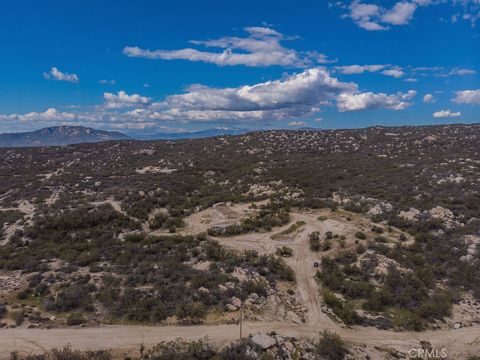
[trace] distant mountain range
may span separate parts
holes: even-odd
[[[205,130],[179,133],[158,133],[150,135],[141,135],[141,134],[129,136],[119,132],[106,131],[80,126],[55,126],[41,129],[36,131],[16,133],[6,133],[0,134],[0,147],[27,147],[56,146],[74,144],[88,142],[97,142],[115,140],[171,140],[201,138],[226,135],[239,135],[252,130],[227,127],[223,128],[217,128]]]
[[[229,127],[219,127],[205,130],[177,133],[158,133],[150,135],[139,135],[134,137],[141,140],[172,140],[185,139],[204,138],[216,136],[231,135],[238,135],[253,131],[249,129],[244,129]]]
[[[34,131],[17,133],[6,133],[0,134],[0,147],[30,147],[53,146],[58,146],[82,143],[87,142],[96,142],[116,140],[175,140],[205,138],[217,136],[232,135],[240,135],[254,130],[250,129],[229,127],[221,127],[198,131],[194,131],[177,133],[158,133],[149,135],[141,134],[132,134],[129,136],[120,132],[99,130],[87,127],[79,126],[65,126],[49,127]],[[320,129],[304,127],[306,128],[298,128],[295,130],[308,131],[317,131]]]
[[[6,133],[0,134],[0,147],[27,147],[54,146],[74,144],[88,142],[96,142],[114,140],[126,140],[131,138],[123,133],[99,130],[81,126],[55,126],[41,129],[36,131],[17,133]]]

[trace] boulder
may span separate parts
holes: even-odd
[[[238,310],[238,306],[237,308],[236,306],[231,304],[227,304],[226,307],[227,310],[230,311],[236,311]]]
[[[239,298],[235,297],[232,297],[231,301],[232,302],[230,303],[238,308],[242,306],[242,302]]]
[[[276,342],[274,338],[268,335],[264,334],[256,334],[251,337],[252,342],[259,346],[263,349],[265,350],[272,347],[276,345]]]

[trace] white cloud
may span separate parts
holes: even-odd
[[[108,80],[104,79],[100,80],[99,79],[99,84],[106,85],[116,85],[116,83],[117,83],[115,79]]]
[[[428,93],[423,96],[423,102],[426,103],[432,103],[436,101],[433,95]]]
[[[459,104],[463,104],[480,105],[480,89],[476,90],[467,90],[457,91],[453,100],[455,103]]]
[[[461,112],[453,112],[450,110],[443,110],[435,112],[433,114],[434,119],[435,118],[444,118],[457,117],[461,116]]]
[[[354,20],[358,20],[360,21],[368,18],[375,17],[379,15],[381,11],[381,9],[378,5],[361,3],[361,2],[357,0],[352,2],[349,8],[350,10],[350,15]]]
[[[137,94],[128,94],[124,91],[113,93],[104,92],[104,105],[91,107],[92,111],[68,113],[50,109],[42,113],[0,115],[5,124],[14,124],[19,121],[41,121],[53,123],[71,123],[108,126],[112,128],[141,129],[164,123],[185,123],[222,121],[226,123],[233,122],[268,122],[278,120],[294,122],[309,116],[314,117],[322,111],[324,107],[330,107],[336,104],[339,111],[349,111],[382,108],[396,110],[402,110],[411,104],[407,101],[415,96],[416,92],[412,90],[406,93],[387,94],[381,93],[358,93],[358,85],[352,82],[343,82],[332,76],[325,68],[319,67],[284,76],[280,79],[255,84],[229,88],[215,88],[199,85],[191,85],[184,93],[168,96],[164,100],[153,102],[151,98]]]
[[[412,82],[410,83],[418,82],[418,79],[414,78],[408,78],[404,80],[407,82]]]
[[[199,112],[223,112],[232,118],[239,117],[244,118],[251,114],[255,117],[272,116],[272,118],[307,114],[334,99],[339,94],[345,92],[356,92],[357,86],[353,83],[344,83],[330,76],[326,70],[321,68],[312,68],[300,73],[291,75],[281,80],[269,81],[250,86],[243,86],[236,88],[224,88],[220,89],[201,86],[191,86],[186,94],[169,96],[164,102],[156,104],[157,107],[166,108],[182,113],[189,110],[191,115],[199,115]]]
[[[338,70],[343,74],[349,75],[352,74],[361,74],[365,72],[377,72],[386,68],[388,66],[386,65],[350,65],[346,66],[338,66],[334,68]]]
[[[211,63],[222,66],[244,65],[254,67],[278,65],[292,67],[305,67],[314,64],[322,64],[331,62],[325,55],[314,51],[306,52],[299,52],[295,50],[284,47],[281,43],[286,40],[293,39],[284,35],[273,29],[266,27],[246,27],[244,30],[248,33],[248,37],[223,37],[219,39],[200,41],[191,41],[192,44],[210,48],[218,48],[224,50],[220,52],[216,52],[199,50],[192,48],[186,48],[178,50],[151,50],[128,46],[123,49],[124,54],[131,57],[138,57],[154,59],[173,60],[178,59],[201,62]]]
[[[110,93],[104,93],[105,104],[104,105],[106,108],[113,109],[136,106],[146,105],[151,102],[151,98],[147,97],[141,96],[137,94],[128,95],[125,91],[120,91],[116,94]]]
[[[472,75],[476,74],[476,71],[469,69],[458,68],[454,68],[447,74],[450,76],[457,75],[459,76]]]
[[[71,121],[75,119],[75,114],[71,113],[57,111],[55,108],[50,108],[43,112],[31,112],[24,114],[20,114],[0,115],[0,120],[19,121],[23,122],[38,121],[51,121],[55,122],[60,121]]]
[[[361,22],[357,22],[358,26],[366,30],[371,31],[379,31],[386,30],[389,28],[384,26],[383,26],[375,22],[369,21],[365,21]]]
[[[382,75],[398,78],[403,77],[406,73],[399,67],[386,64],[376,64],[372,65],[358,65],[338,66],[334,68],[341,73],[346,75],[357,74],[362,74],[366,72],[376,73],[377,72],[381,72]]]
[[[405,72],[400,69],[389,69],[382,71],[382,74],[396,78],[399,78],[405,75]]]
[[[381,109],[381,108],[393,110],[402,110],[411,105],[407,100],[409,100],[415,96],[416,92],[412,90],[408,91],[410,92],[393,94],[377,93],[368,92],[356,94],[340,94],[338,97],[337,107],[340,112],[353,111],[372,109]]]
[[[382,21],[389,24],[396,25],[404,25],[409,23],[412,18],[415,11],[418,5],[408,2],[402,1],[397,3],[382,16]]]
[[[52,67],[49,72],[44,72],[43,74],[44,78],[54,80],[72,82],[76,83],[79,81],[79,77],[75,74],[71,74],[65,73],[59,70],[55,67]]]
[[[307,122],[303,121],[291,121],[293,122],[289,122],[288,125],[292,127],[300,127],[307,126],[308,124]]]
[[[349,17],[355,22],[357,26],[369,31],[379,31],[391,29],[390,26],[399,26],[409,24],[413,18],[416,10],[420,7],[424,7],[441,3],[447,0],[401,0],[394,3],[392,7],[389,8],[384,5],[390,2],[376,0],[375,3],[362,3],[361,0],[353,0],[349,6],[345,6],[342,2],[331,3],[332,7],[336,7],[342,10],[348,10],[348,14],[342,14],[343,18]],[[469,0],[453,0],[454,5],[459,2],[465,2]],[[472,11],[467,13],[472,13]]]
[[[149,121],[151,122],[142,122],[130,123],[112,124],[111,123],[109,127],[113,129],[130,130],[142,130],[147,129],[154,128],[158,127],[158,123],[154,121]]]
[[[374,4],[368,4],[362,3],[358,0],[354,0],[349,7],[350,13],[349,15],[352,19],[358,26],[370,31],[377,31],[384,30],[387,28],[374,21],[371,19],[378,19],[383,9],[379,6]]]

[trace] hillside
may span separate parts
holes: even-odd
[[[123,140],[131,138],[126,135],[119,132],[114,132],[99,130],[81,126],[53,126],[30,132],[14,133],[6,133],[0,134],[0,147],[30,147],[53,146],[65,145],[89,142],[96,142],[116,140]]]
[[[469,336],[479,330],[480,311],[480,124],[410,127],[375,127],[355,130],[301,131],[268,131],[200,139],[140,142],[131,140],[71,145],[63,147],[7,149],[0,154],[0,277],[1,325],[6,328],[40,328],[118,324],[143,324],[159,326],[190,326],[184,330],[195,332],[195,326],[202,325],[206,333],[219,334],[218,325],[230,330],[224,337],[236,336],[230,325],[237,323],[241,309],[252,329],[283,331],[296,336],[316,336],[321,329],[333,330],[351,342],[349,350],[359,358],[386,359],[388,354],[406,355],[408,348],[422,339],[435,344],[450,338],[455,354],[476,354],[478,343],[455,336],[462,327]]]

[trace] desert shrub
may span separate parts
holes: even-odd
[[[0,305],[0,319],[1,319],[5,317],[7,313],[7,309],[5,305]]]
[[[268,284],[266,281],[258,280],[248,280],[241,283],[241,287],[243,291],[247,296],[250,294],[255,293],[260,296],[265,297],[269,296],[268,295]],[[246,298],[246,295],[242,297]]]
[[[315,345],[315,354],[319,356],[321,359],[330,360],[340,360],[345,359],[348,352],[345,344],[339,335],[328,331],[324,331],[321,335],[319,341]]]
[[[73,326],[80,325],[86,322],[82,314],[78,313],[73,313],[69,315],[66,321],[66,324],[69,326]]]
[[[12,312],[12,316],[16,326],[21,326],[19,325],[23,324],[25,318],[25,314],[24,310],[20,310],[13,313]]]
[[[53,349],[39,355],[21,355],[17,352],[11,353],[10,360],[112,360],[113,358],[110,351],[106,350],[88,351],[84,351],[72,350],[71,346],[68,345],[61,349]]]
[[[125,236],[125,241],[132,243],[138,243],[144,241],[146,236],[145,235],[144,233],[140,232],[132,232],[134,233],[130,233]]]
[[[92,311],[93,298],[92,300],[91,292],[95,290],[94,285],[74,284],[73,285],[69,285],[63,288],[59,291],[55,300],[47,305],[47,309],[51,311],[60,312],[67,312],[72,310],[81,309],[88,311]]]
[[[447,292],[436,292],[430,299],[423,301],[418,310],[419,316],[424,319],[428,321],[432,321],[436,319],[441,319],[444,317],[450,316],[451,312],[452,302],[452,295]]]
[[[280,247],[282,248],[278,248],[276,249],[276,253],[278,256],[287,257],[292,257],[293,255],[293,249],[289,247],[285,246]]]
[[[149,226],[151,230],[159,229],[163,227],[167,227],[169,226],[165,226],[167,221],[169,218],[168,214],[167,214],[163,212],[157,212],[149,221]]]
[[[320,249],[320,245],[319,232],[312,232],[309,236],[309,238],[310,250],[315,251],[319,251]]]
[[[175,315],[180,318],[189,318],[196,319],[203,318],[206,314],[207,310],[205,305],[203,303],[199,302],[194,302],[190,303],[184,303],[179,305],[176,310]]]
[[[355,233],[355,237],[361,240],[365,240],[367,237],[365,233],[360,231],[358,231]]]
[[[210,345],[201,340],[190,342],[178,339],[173,341],[159,343],[150,350],[142,352],[139,360],[209,360],[215,357],[216,353]]]
[[[383,236],[377,236],[374,238],[375,242],[382,243],[388,243],[388,239]]]
[[[366,250],[365,246],[363,244],[359,244],[356,248],[357,255],[358,253],[359,255],[364,253]]]
[[[352,303],[350,302],[344,302],[340,299],[332,292],[328,290],[324,290],[323,294],[323,298],[326,305],[330,307],[336,316],[343,321],[346,325],[352,325],[360,323],[360,319],[356,312]]]

